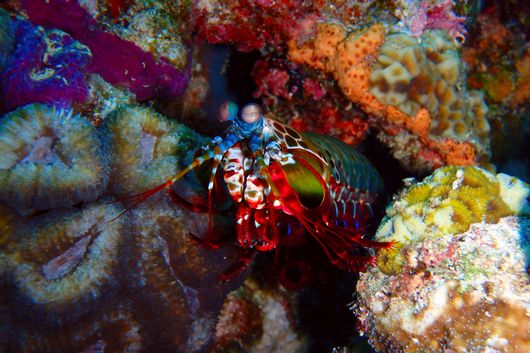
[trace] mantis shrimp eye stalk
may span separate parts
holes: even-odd
[[[241,114],[241,118],[245,123],[249,123],[249,124],[253,123],[257,121],[261,118],[262,114],[262,111],[258,104],[256,104],[252,103],[247,105],[242,109]]]

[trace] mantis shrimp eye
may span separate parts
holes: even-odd
[[[227,101],[222,104],[219,108],[217,118],[220,122],[224,122],[232,120],[237,116],[238,109],[237,105],[233,102]]]
[[[242,110],[241,115],[241,119],[246,123],[253,123],[257,121],[261,118],[262,114],[261,108],[260,108],[258,104],[247,104]]]

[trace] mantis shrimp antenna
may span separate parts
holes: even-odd
[[[151,189],[139,194],[122,198],[118,201],[132,201],[132,204],[113,219],[115,220],[153,195],[163,190],[168,188],[192,170],[202,165],[206,162],[212,159],[214,160],[208,185],[208,207],[210,218],[212,210],[212,193],[214,186],[216,172],[226,152],[241,140],[250,136],[258,129],[262,127],[262,119],[261,110],[257,104],[250,104],[244,107],[241,113],[241,117],[237,118],[238,108],[234,102],[225,102],[220,107],[218,112],[217,119],[222,122],[231,122],[223,138],[216,136],[213,140],[213,147],[206,148],[206,152],[195,158],[191,164],[163,183]]]

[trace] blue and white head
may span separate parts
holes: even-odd
[[[254,103],[245,105],[242,110],[240,115],[236,121],[239,126],[246,135],[249,135],[255,132],[262,127],[263,123],[263,118],[262,111],[259,105]]]

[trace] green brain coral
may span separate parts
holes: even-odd
[[[396,245],[390,249],[383,249],[378,253],[377,264],[380,270],[386,274],[391,275],[400,273],[405,253],[402,249],[405,245],[417,243],[429,239],[437,238],[447,234],[459,234],[467,231],[471,224],[480,222],[495,223],[502,217],[513,215],[529,214],[529,208],[527,200],[530,190],[527,184],[517,179],[504,174],[495,175],[481,168],[473,166],[463,167],[448,166],[437,170],[434,174],[428,177],[421,182],[408,187],[397,196],[396,201],[387,208],[387,214],[378,229],[376,235],[376,241],[393,241]]]

